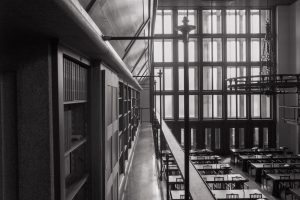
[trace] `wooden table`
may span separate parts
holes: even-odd
[[[232,169],[229,164],[194,164],[195,167],[200,173],[203,172],[203,174],[214,174],[214,172],[219,173],[226,174],[230,173],[230,172]]]
[[[190,150],[190,154],[191,156],[204,155],[212,155],[213,153],[213,151],[209,149],[196,149],[194,150]]]
[[[239,174],[229,174],[223,175],[225,174],[220,174],[218,175],[201,175],[205,182],[211,186],[211,184],[215,184],[217,183],[224,184],[224,186],[229,185],[230,187],[230,189],[243,189],[244,183],[250,181],[241,175]],[[217,180],[214,178],[219,177],[224,180]],[[212,185],[212,188],[214,188],[214,185]],[[220,187],[223,188],[227,188],[225,187]]]
[[[180,200],[184,199],[185,192],[183,191],[185,190],[171,190],[170,193],[171,200]]]
[[[292,174],[288,173],[290,174],[267,174],[267,178],[271,180],[272,182],[273,180],[273,184],[272,195],[276,197],[280,197],[279,184],[282,182],[299,182],[300,180],[300,174],[296,174],[290,173]],[[287,179],[284,179],[284,180],[280,178],[282,176],[288,176],[291,178]]]
[[[177,165],[169,165],[167,169],[166,167],[166,171],[168,169],[166,176],[167,175],[180,175],[180,173],[179,169]]]
[[[190,156],[190,160],[195,163],[200,164],[214,164],[219,163],[219,162],[221,159],[221,157],[216,155],[212,155],[214,156]]]
[[[267,169],[290,169],[290,168],[285,166],[284,167],[285,163],[251,163],[250,167],[254,169],[255,169],[255,181],[257,182],[261,182],[261,180],[262,170]],[[294,165],[295,165],[295,169],[300,169],[300,163],[290,163]]]
[[[281,156],[276,156],[258,155],[239,155],[238,158],[238,162],[241,161],[242,163],[242,170],[246,172],[248,170],[248,166],[249,162],[253,163],[254,162],[260,162],[264,161],[269,162],[273,161],[276,162],[281,161],[285,162],[290,161],[300,161],[300,157],[298,156],[285,156],[279,155]]]
[[[238,199],[250,199],[250,194],[262,194],[262,198],[267,198],[257,189],[248,189],[246,190],[214,190],[210,191],[214,194],[216,200],[217,199],[223,200],[228,199],[226,196],[228,194],[232,194],[232,193],[240,195]]]
[[[259,149],[255,150],[251,149],[238,149],[232,148],[234,149],[230,149],[231,153],[231,162],[235,164],[236,164],[237,160],[237,158],[239,155],[250,154],[268,154],[283,154],[284,150],[282,149],[271,148],[263,149]]]
[[[296,188],[298,189],[290,189],[291,193],[292,191],[293,196],[297,198],[298,199],[300,199],[300,188]]]

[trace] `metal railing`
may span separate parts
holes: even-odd
[[[154,117],[156,118],[156,122],[155,125],[161,126],[161,133],[164,139],[164,141],[169,148],[169,149],[175,160],[178,166],[178,168],[182,175],[184,180],[185,180],[184,165],[185,167],[184,158],[184,151],[169,128],[165,122],[165,121],[160,119],[160,114],[158,113],[154,113]],[[189,160],[189,170],[191,179],[188,180],[190,180],[189,184],[190,188],[190,195],[193,200],[215,200],[214,196],[207,185],[203,180],[196,169],[193,164]],[[159,145],[155,144],[156,151],[157,155],[162,155],[161,148],[159,153]],[[155,135],[156,139],[154,137],[155,143],[157,143],[157,137]],[[162,124],[158,124],[161,120]],[[162,157],[159,158],[162,160]],[[161,140],[160,143],[162,142]]]
[[[279,106],[280,112],[280,116],[281,120],[285,121],[283,122],[291,123],[295,123],[299,124],[300,122],[300,107],[298,106]]]

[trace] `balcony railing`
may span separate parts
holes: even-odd
[[[300,107],[296,106],[279,106],[280,110],[280,116],[281,120],[282,120],[287,123],[299,124],[300,122]]]
[[[190,160],[189,162],[189,169],[190,177],[190,196],[191,196],[193,200],[213,200],[215,199],[208,186],[203,180],[202,178]],[[164,121],[165,120],[161,120],[162,122],[161,126],[162,130],[161,132],[164,139],[170,151],[174,157],[174,158],[183,177],[183,179],[185,179],[184,174],[185,176],[184,169],[184,152],[169,128]],[[160,122],[160,115],[159,113],[155,113],[156,120],[156,124]],[[157,144],[156,146],[156,153],[158,151]],[[159,154],[162,155],[161,151]],[[162,150],[161,148],[160,151]]]

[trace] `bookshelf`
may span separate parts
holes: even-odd
[[[138,106],[137,95],[140,93],[125,83],[119,81],[119,173],[122,174],[126,171],[126,161],[129,157],[129,151],[132,147],[132,143],[135,138],[139,123]]]
[[[89,177],[89,159],[88,152],[89,152],[87,123],[88,125],[88,86],[88,70],[86,66],[74,59],[65,55],[63,58],[63,95],[64,103],[63,101],[64,117],[63,116],[64,124],[64,132],[63,130],[64,138],[64,170],[65,184],[64,182],[65,190],[65,199],[68,200],[78,199],[79,200],[88,198],[88,188],[87,184]]]

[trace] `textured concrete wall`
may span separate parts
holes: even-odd
[[[142,87],[145,88],[141,91],[140,98],[141,98],[140,103],[141,108],[150,108],[150,95],[149,80],[145,80],[147,81],[144,81]],[[150,122],[150,110],[148,109],[143,109],[142,112],[142,121],[145,122]]]
[[[16,95],[15,76],[15,72],[0,72],[0,160],[0,200],[16,200],[18,192],[17,174],[17,139],[16,116]]]
[[[51,82],[50,59],[47,41],[43,41],[39,42],[35,42],[30,45],[24,45],[25,51],[20,52],[23,58],[20,63],[17,73],[17,77],[18,121],[18,141],[19,145],[18,149],[19,157],[19,200],[42,200],[53,199],[52,188],[52,164],[51,160],[52,156],[51,148],[52,138],[50,119],[51,111],[50,102],[51,96]]]
[[[281,6],[277,8],[277,61],[278,73],[300,73],[300,8],[300,1],[298,1],[290,6]],[[299,126],[290,124],[283,123],[279,118],[282,114],[278,110],[278,115],[277,117],[278,121],[277,125],[278,143],[279,146],[286,146],[295,153],[299,153],[299,149],[300,147],[299,142],[300,138],[299,131]],[[287,95],[285,99],[287,105],[297,105],[297,95]],[[282,98],[278,97],[278,106],[283,104]]]

